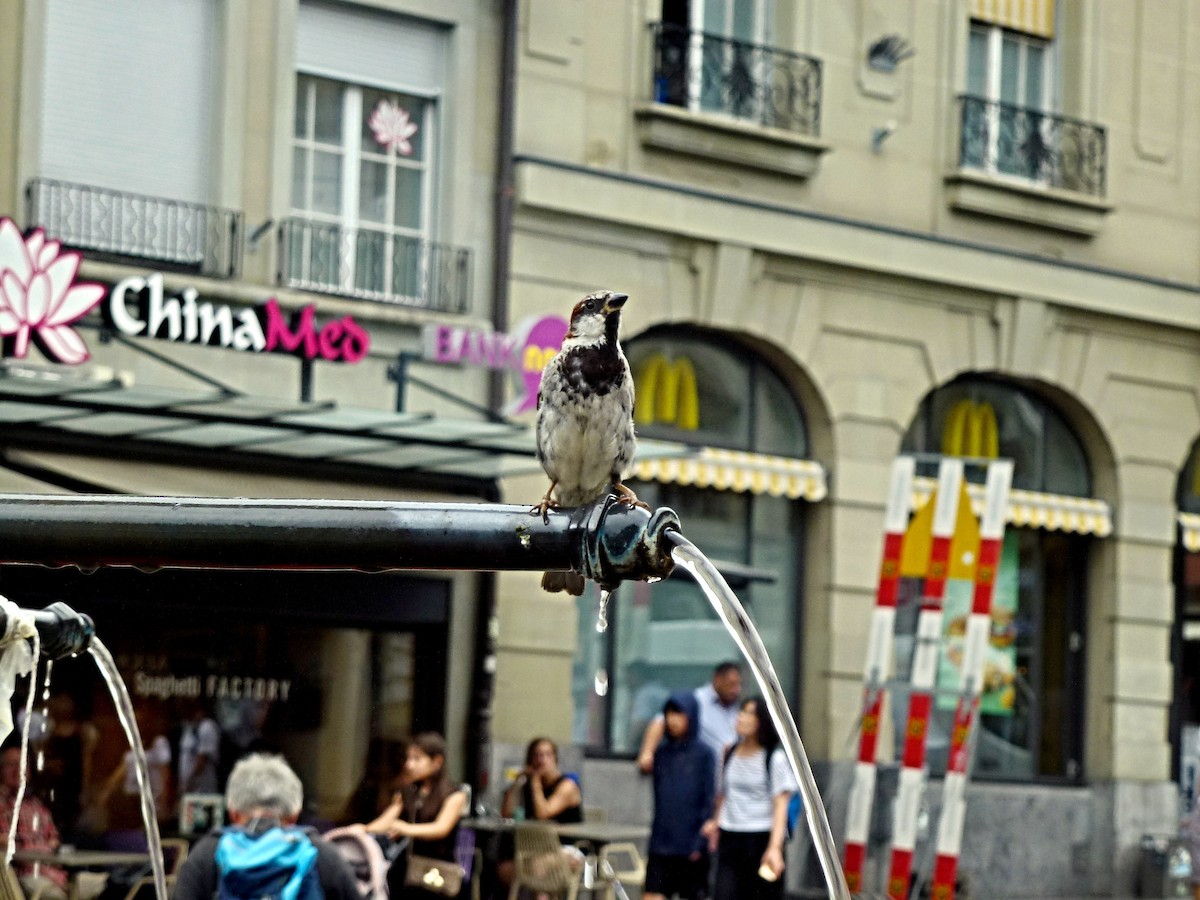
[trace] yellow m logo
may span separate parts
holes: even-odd
[[[657,423],[674,425],[683,430],[696,430],[699,426],[699,402],[694,368],[688,359],[681,357],[670,362],[661,354],[652,354],[640,367],[635,380],[636,401],[635,410],[635,420],[637,424],[646,425]]]
[[[992,405],[982,401],[962,400],[953,406],[944,420],[941,449],[944,455],[984,458],[999,458],[998,422]]]

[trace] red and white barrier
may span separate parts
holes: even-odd
[[[950,548],[956,526],[963,474],[962,460],[945,457],[940,463],[932,531],[932,542],[916,632],[916,642],[911,673],[911,690],[901,758],[902,763],[893,819],[893,840],[886,895],[893,900],[903,900],[907,897],[916,840],[917,825],[924,775],[926,739],[935,683],[942,628],[942,605],[948,573]]]
[[[876,758],[885,682],[889,673],[894,641],[894,621],[903,545],[911,511],[915,462],[912,457],[900,457],[894,462],[885,515],[885,539],[864,672],[864,686],[858,757],[849,797],[843,870],[851,893],[861,892],[876,776]]]
[[[1007,502],[1012,476],[1012,463],[1006,460],[990,463],[988,470],[984,507],[980,525],[980,544],[975,574],[972,606],[968,619],[963,654],[959,695],[953,724],[937,839],[932,892],[932,900],[953,900],[965,811],[965,792],[974,730],[976,726],[990,630],[991,609],[1004,535]]]

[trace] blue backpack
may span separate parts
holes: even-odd
[[[226,829],[221,833],[215,855],[219,876],[217,900],[325,900],[316,868],[317,849],[304,829],[275,826],[258,835],[239,828]]]
[[[787,808],[786,829],[786,837],[789,841],[793,835],[797,823],[803,808],[800,792],[792,792]],[[773,750],[765,756],[765,772],[768,794],[773,797],[774,793],[771,788],[770,758]],[[723,762],[723,768],[727,766],[736,746],[736,742],[725,748]]]

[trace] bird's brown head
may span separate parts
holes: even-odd
[[[586,342],[606,340],[615,344],[619,325],[619,313],[628,299],[628,295],[611,291],[597,291],[582,298],[573,309],[567,339],[574,338]]]

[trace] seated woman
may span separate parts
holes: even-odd
[[[579,785],[571,778],[559,771],[557,746],[551,739],[540,737],[532,740],[527,747],[524,769],[505,792],[501,807],[501,817],[551,821],[563,824],[582,822],[582,797]],[[503,842],[499,852],[498,877],[504,885],[511,885],[515,874],[514,853],[511,839]],[[582,866],[582,854],[572,845],[563,848],[574,869]]]
[[[377,818],[361,827],[366,833],[386,837],[395,843],[407,838],[411,843],[411,853],[451,862],[455,861],[457,830],[467,805],[466,794],[448,778],[445,770],[446,741],[439,733],[428,732],[416,736],[408,746],[405,767],[406,784],[394,795],[391,802]],[[399,852],[386,876],[392,900],[429,898],[429,893],[416,888],[406,888],[404,881],[408,860],[408,852]]]

